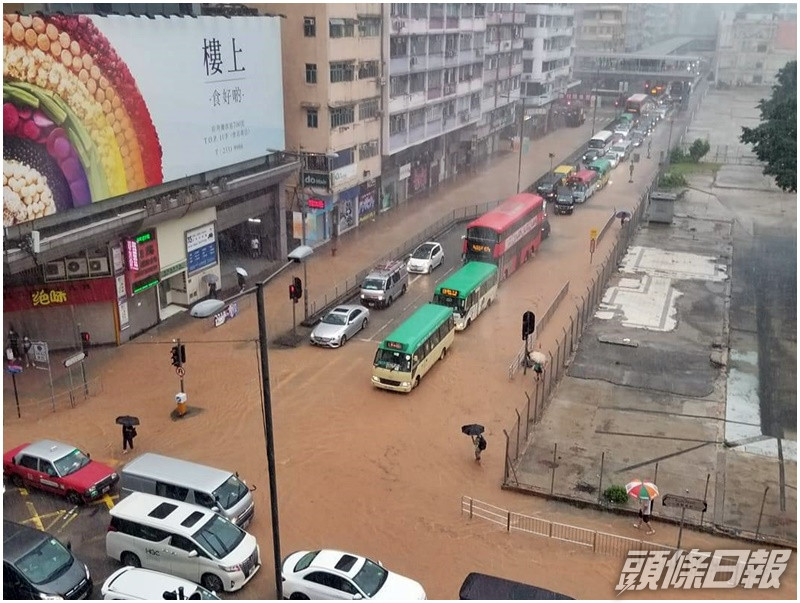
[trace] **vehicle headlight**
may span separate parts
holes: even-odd
[[[410,382],[401,382],[401,387],[408,387],[410,386]]]
[[[117,473],[115,471],[113,474],[112,472],[111,478],[112,480],[116,480],[118,477]]]
[[[92,497],[96,495],[97,494],[97,490],[95,486],[91,487],[85,491],[85,496]]]
[[[241,564],[234,564],[236,565],[227,566],[219,565],[219,566],[222,571],[229,572],[234,572],[241,571]]]
[[[360,296],[361,299],[366,299],[366,295],[362,293]]]
[[[378,383],[376,382],[380,382],[380,379],[378,377],[374,376],[372,376],[372,381]]]
[[[87,565],[84,565],[85,571],[85,573],[87,580],[91,578],[89,569]]]
[[[378,295],[377,298],[379,300],[383,300],[383,296],[384,297],[381,293],[381,295]]]

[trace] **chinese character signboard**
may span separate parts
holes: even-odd
[[[88,304],[116,300],[116,287],[114,277],[91,279],[77,281],[4,288],[3,293],[4,312],[11,312],[32,309]]]
[[[14,225],[265,155],[265,149],[284,149],[284,135],[280,19],[276,17],[196,17],[189,19],[57,14],[26,17],[4,14],[4,175],[9,188],[4,195],[4,226]],[[36,174],[35,186],[20,175]]]
[[[359,222],[374,218],[377,208],[377,181],[373,179],[360,185],[358,204]]]
[[[215,227],[213,223],[209,223],[200,227],[185,232],[186,242],[187,266],[189,274],[213,265],[217,264],[217,245],[215,231]]]
[[[154,231],[149,231],[139,235],[134,239],[137,244],[137,252],[138,270],[128,270],[125,274],[129,294],[133,295],[157,284],[160,266],[157,241]]]

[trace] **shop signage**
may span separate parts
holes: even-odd
[[[377,182],[373,179],[360,185],[358,203],[359,222],[374,218],[377,210]]]
[[[357,165],[353,163],[332,171],[330,172],[332,186],[337,186],[355,177],[357,173]]]
[[[316,209],[325,210],[325,200],[316,198],[309,198],[307,201],[307,207],[310,209]]]
[[[305,187],[328,188],[330,183],[329,175],[326,173],[316,173],[304,172],[303,183]]]
[[[215,314],[214,319],[214,326],[217,327],[221,326],[222,324],[238,315],[238,302],[233,302],[219,313]]]
[[[176,273],[186,269],[188,264],[184,261],[182,261],[160,271],[160,280],[164,280],[168,278]]]
[[[122,247],[118,246],[114,246],[112,249],[112,260],[113,270],[114,274],[118,274],[124,270],[124,263],[123,252]]]
[[[136,237],[134,241],[137,247],[137,252],[138,270],[129,269],[126,273],[126,281],[129,293],[133,294],[138,291],[142,291],[157,283],[160,267],[158,253],[158,247],[157,240],[153,232],[146,232]],[[145,283],[150,283],[151,277],[155,277],[155,282],[146,286],[141,286]]]
[[[135,271],[139,270],[138,246],[135,240],[131,239],[125,239],[125,249],[126,263],[128,270]]]
[[[128,308],[127,300],[123,300],[118,303],[118,307],[120,326],[120,332],[130,327],[129,319]]]
[[[104,278],[17,287],[5,288],[3,292],[4,311],[9,312],[31,309],[88,304],[116,300],[115,278]]]
[[[404,180],[410,177],[411,171],[411,163],[400,166],[398,180]]]
[[[186,263],[189,274],[217,264],[217,247],[214,222],[185,232],[187,261]]]

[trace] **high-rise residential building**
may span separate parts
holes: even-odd
[[[626,41],[631,45],[630,34],[626,40],[626,26],[630,9],[637,9],[638,5],[620,4],[581,4],[575,6],[575,28],[576,47],[577,51],[622,53],[626,51]]]
[[[567,4],[527,4],[524,34],[523,67],[523,94],[526,110],[538,120],[543,121],[547,113],[547,106],[562,98],[572,83],[572,56],[574,41],[574,17],[575,5]]]
[[[483,86],[481,106],[482,115],[474,130],[469,130],[466,134],[474,139],[474,160],[479,160],[497,151],[502,144],[501,139],[517,135],[517,117],[520,105],[521,78],[523,70],[523,29],[525,17],[525,5],[514,3],[495,3],[486,5],[486,32],[484,48],[483,77]]]
[[[304,164],[303,198],[296,194],[291,207],[295,239],[302,237],[301,208],[307,211],[305,234],[306,243],[312,245],[342,233],[373,217],[377,210],[381,174],[382,58],[383,9],[379,3],[322,3],[290,4],[260,5],[285,16],[282,25],[284,105],[287,151],[299,154]],[[308,196],[314,199],[302,208]]]
[[[383,51],[386,84],[383,89],[384,116],[383,127],[382,206],[398,203],[437,184],[471,162],[471,142],[463,139],[461,131],[476,124],[481,119],[484,60],[484,44],[487,27],[486,5],[449,3],[392,3],[383,5],[384,26]]]
[[[715,79],[719,84],[734,85],[772,85],[779,70],[789,61],[797,59],[797,22],[796,9],[793,5],[749,4],[736,11],[725,11],[721,14],[718,25]]]

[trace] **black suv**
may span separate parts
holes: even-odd
[[[546,200],[549,202],[554,202],[557,197],[557,187],[563,184],[563,176],[551,173],[543,177],[536,185],[536,192]]]
[[[3,520],[3,591],[4,599],[85,599],[91,595],[93,586],[88,567],[72,555],[71,550],[50,534],[7,520]]]

